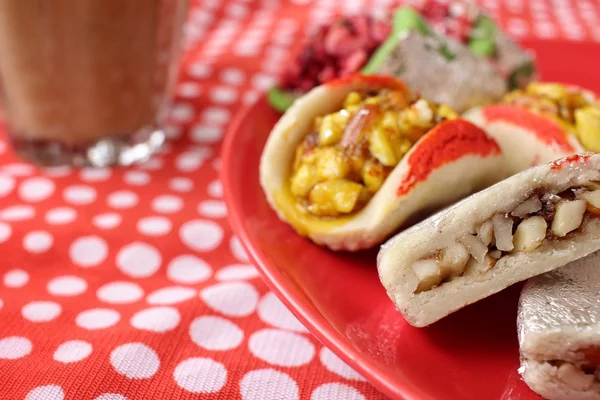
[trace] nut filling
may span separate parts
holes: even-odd
[[[557,83],[544,83],[536,82],[529,84],[524,90],[516,90],[509,93],[503,99],[504,103],[513,104],[550,117],[567,131],[577,136],[579,140],[586,150],[600,152],[600,104],[585,93]]]
[[[600,216],[600,185],[591,182],[587,187],[574,187],[557,194],[549,193],[536,193],[508,213],[499,213],[481,224],[475,231],[458,239],[453,246],[437,250],[434,254],[416,262],[411,266],[419,282],[415,293],[427,291],[455,278],[469,274],[481,274],[493,268],[497,261],[506,255],[518,252],[527,252],[535,250],[545,241],[558,240],[576,232],[580,227],[585,217]]]
[[[556,375],[557,379],[577,390],[589,390],[594,382],[600,382],[600,366],[589,366],[583,365],[579,366],[560,360],[546,361],[551,365],[557,368]]]
[[[433,104],[424,99],[414,98],[404,90],[381,89],[350,92],[346,97],[341,110],[315,119],[313,128],[297,148],[290,181],[290,190],[300,208],[313,215],[320,217],[336,217],[353,213],[363,208],[380,187],[391,172],[418,139],[443,120],[457,118],[457,114],[447,106]]]

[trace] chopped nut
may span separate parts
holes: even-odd
[[[369,142],[369,150],[373,156],[379,160],[384,166],[395,166],[398,162],[396,158],[389,138],[386,133],[384,129],[380,127],[375,127],[371,132],[368,138]]]
[[[418,118],[422,121],[429,122],[433,119],[433,113],[426,100],[422,99],[419,99],[418,101],[414,103],[413,107],[414,107],[417,113]]]
[[[290,188],[291,192],[294,196],[300,197],[304,197],[308,195],[308,194],[315,184],[319,182],[319,178],[314,171],[314,168],[307,164],[302,164],[293,176],[292,175]]]
[[[502,252],[499,250],[492,250],[494,251],[490,251],[489,254],[490,257],[496,260],[500,259],[502,256]]]
[[[600,108],[596,106],[588,106],[583,108],[575,110],[574,114],[579,137],[585,149],[594,152],[600,152]]]
[[[477,261],[482,262],[484,261],[484,258],[488,251],[488,247],[483,244],[478,238],[472,235],[468,234],[463,236],[459,241],[465,246],[467,250]]]
[[[442,271],[445,275],[452,276],[460,275],[463,271],[468,260],[470,255],[466,248],[463,244],[459,243],[455,243],[455,244],[443,250],[443,255],[441,261],[441,267]]]
[[[363,188],[360,184],[351,181],[340,179],[317,183],[309,193],[309,208],[310,212],[316,215],[329,216],[334,216],[340,213],[348,213],[352,212],[358,200]]]
[[[593,190],[595,191],[591,191],[583,193],[580,197],[588,203],[588,205],[600,210],[600,190]]]
[[[546,237],[547,224],[543,217],[539,216],[533,216],[522,221],[518,226],[513,239],[514,247],[516,251],[531,251],[538,247]]]
[[[511,215],[521,218],[523,218],[538,211],[542,209],[542,204],[538,196],[534,195],[517,206],[511,213]]]
[[[323,119],[319,131],[319,144],[322,146],[331,145],[336,143],[340,140],[343,133],[345,124],[344,125],[338,124],[334,116],[338,114],[332,114],[330,115],[326,115]]]
[[[382,166],[374,160],[369,160],[363,165],[361,175],[367,189],[372,192],[376,192],[380,188],[384,181],[386,176]]]
[[[483,273],[491,269],[495,265],[496,261],[490,255],[486,255],[483,261],[481,262],[473,258],[471,258],[467,264],[466,269],[469,272],[474,272]]]
[[[574,201],[567,201],[559,202],[556,207],[556,212],[551,226],[551,230],[554,235],[558,237],[562,237],[576,229],[581,225],[586,208],[586,200],[576,200]]]
[[[333,147],[318,149],[316,157],[316,172],[320,181],[335,179],[344,178],[350,173],[350,165],[345,158],[341,151]]]
[[[485,246],[489,246],[492,242],[494,238],[493,237],[493,225],[491,220],[489,220],[485,222],[477,229],[477,236],[480,240]]]
[[[422,291],[431,289],[434,286],[440,283],[442,278],[441,272],[437,261],[433,259],[425,259],[427,260],[416,261],[412,266],[413,271],[419,280],[419,284],[416,291],[417,293]]]
[[[496,214],[492,219],[493,226],[494,230],[494,234],[496,241],[496,248],[502,251],[513,251],[513,246],[512,229],[513,223],[512,219],[503,214]]]
[[[580,369],[569,363],[565,362],[558,367],[557,376],[560,380],[566,383],[570,386],[576,389],[581,390],[586,390],[590,388],[594,380],[594,375],[586,373]]]

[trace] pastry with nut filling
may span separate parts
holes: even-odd
[[[463,117],[480,126],[498,142],[505,155],[510,173],[516,173],[533,165],[548,162],[578,152],[585,151],[600,152],[600,104],[594,94],[583,89],[557,83],[533,82],[523,89],[509,92],[499,104],[473,109],[465,113]]]
[[[578,154],[526,170],[467,198],[395,236],[383,245],[378,256],[378,270],[381,281],[390,297],[410,324],[420,327],[428,325],[459,309],[502,290],[515,283],[555,269],[600,249],[600,154]]]
[[[420,213],[443,207],[505,177],[499,146],[482,131],[470,122],[462,120],[448,106],[435,104],[409,92],[403,83],[390,77],[355,75],[317,87],[299,99],[287,111],[272,130],[261,157],[260,180],[269,203],[282,220],[290,224],[297,232],[333,249],[356,250],[370,247],[379,243]]]
[[[545,398],[552,400],[600,400],[600,300],[598,296],[600,289],[600,252],[596,252],[562,268],[529,280],[523,290],[519,301],[518,324],[519,341],[521,357],[521,375],[530,388]]]

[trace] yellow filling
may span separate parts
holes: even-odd
[[[325,219],[338,218],[352,214],[363,208],[382,185],[389,174],[414,144],[428,131],[442,120],[457,118],[457,114],[446,105],[436,105],[424,99],[412,99],[406,91],[383,89],[378,91],[368,90],[350,92],[345,98],[341,110],[316,118],[312,129],[296,149],[289,189],[296,205],[306,214]]]
[[[504,103],[514,104],[545,115],[551,118],[577,137],[585,149],[594,152],[600,152],[600,104],[594,99],[589,98],[579,91],[571,89],[562,84],[554,83],[543,83],[535,82],[530,84],[524,89],[509,92],[503,99]]]

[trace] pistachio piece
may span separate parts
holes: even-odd
[[[552,220],[551,230],[554,235],[558,237],[562,237],[576,229],[581,225],[586,208],[586,200],[575,200],[573,201],[565,201],[559,202],[556,206],[556,210],[553,221]]]
[[[442,278],[441,272],[437,261],[433,259],[428,259],[424,260],[418,261],[412,265],[412,269],[416,276],[419,281],[416,293],[430,289],[434,286],[440,283]]]
[[[534,195],[526,200],[522,203],[517,206],[511,213],[511,215],[521,218],[523,218],[538,211],[542,209],[542,204],[538,196]]]
[[[546,236],[547,223],[542,216],[532,216],[522,221],[518,226],[513,239],[514,248],[518,251],[532,251],[540,245]]]
[[[465,246],[467,250],[473,257],[475,259],[480,262],[484,262],[484,258],[488,251],[488,247],[481,242],[478,238],[472,235],[468,234],[463,236],[459,241]]]
[[[512,232],[513,220],[505,215],[503,214],[496,214],[492,219],[493,226],[494,230],[494,236],[496,240],[496,248],[502,251],[513,251],[513,238]]]

